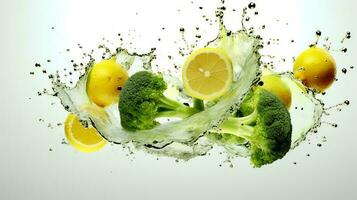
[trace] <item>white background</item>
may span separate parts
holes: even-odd
[[[69,65],[69,60],[78,54],[75,50],[66,53],[65,48],[74,48],[78,42],[89,49],[100,43],[102,36],[115,41],[117,32],[126,32],[135,29],[133,45],[143,52],[154,46],[161,45],[162,56],[176,46],[172,43],[180,38],[178,28],[184,27],[190,32],[197,24],[203,24],[201,17],[202,13],[211,13],[218,4],[218,0],[195,1],[194,5],[187,0],[166,1],[162,0],[140,1],[106,0],[96,1],[74,0],[70,1],[22,0],[0,0],[0,92],[0,199],[178,199],[352,199],[357,199],[357,160],[356,105],[357,101],[355,71],[350,69],[346,75],[339,73],[343,67],[355,66],[356,42],[354,35],[357,31],[355,6],[354,0],[316,0],[286,1],[282,0],[256,1],[259,14],[253,23],[266,24],[267,28],[263,34],[266,38],[274,36],[281,38],[281,45],[267,50],[270,54],[290,58],[308,46],[315,39],[314,32],[319,29],[334,42],[333,48],[338,49],[342,47],[339,43],[347,31],[352,31],[352,39],[343,45],[348,47],[348,54],[332,51],[338,63],[338,81],[328,92],[324,98],[327,105],[333,105],[348,99],[352,102],[349,107],[344,107],[342,112],[335,112],[324,120],[339,123],[337,129],[324,124],[317,135],[310,136],[310,144],[306,141],[287,155],[284,159],[261,169],[253,169],[246,158],[234,160],[234,167],[230,168],[227,163],[219,166],[225,158],[215,154],[185,162],[176,163],[174,159],[157,157],[139,152],[133,156],[127,157],[121,147],[108,145],[103,151],[89,155],[79,153],[69,146],[60,143],[64,136],[63,127],[57,127],[55,123],[64,121],[67,114],[61,107],[56,99],[44,97],[36,98],[36,90],[49,86],[49,82],[37,74],[33,77],[28,73],[35,70],[33,65],[38,61],[52,71]],[[226,15],[226,24],[235,31],[240,25],[240,12]],[[250,2],[227,0],[227,8],[240,10]],[[207,29],[204,39],[212,39],[217,30],[212,26],[199,25]],[[292,69],[291,58],[286,63],[276,64],[282,69]],[[321,143],[323,135],[328,138],[322,147],[317,147],[316,143]],[[47,128],[47,123],[52,123],[55,129]],[[157,42],[158,37],[163,38],[162,44]],[[203,6],[205,11],[199,11],[198,6]],[[166,32],[161,32],[161,27],[166,27]],[[43,118],[46,122],[38,122],[39,118]],[[46,64],[46,59],[51,59],[51,63]],[[296,43],[288,43],[293,38]]]

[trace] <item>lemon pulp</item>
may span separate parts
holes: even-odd
[[[187,59],[183,67],[183,81],[186,93],[191,96],[198,99],[205,100],[213,100],[221,96],[228,91],[232,83],[233,77],[233,73],[232,64],[229,58],[223,50],[216,48],[202,48],[192,53]]]
[[[80,123],[79,118],[75,115],[71,113],[67,116],[65,123],[65,134],[68,141],[70,145],[71,145],[79,151],[88,153],[97,151],[104,147],[107,143],[107,141],[99,134],[95,128],[86,128]]]

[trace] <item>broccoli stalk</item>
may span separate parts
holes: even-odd
[[[252,136],[254,132],[254,126],[250,125],[252,124],[256,121],[257,115],[257,111],[255,110],[254,112],[247,116],[243,117],[230,117],[225,120],[221,125],[220,127],[220,131],[224,133],[228,133],[245,139],[249,141],[253,140],[252,139]]]
[[[200,111],[200,108],[190,107],[182,104],[174,100],[168,98],[162,93],[167,89],[167,85],[161,76],[152,73],[147,71],[142,71],[134,74],[127,80],[120,94],[119,107],[121,122],[122,127],[131,131],[152,129],[160,123],[155,120],[160,117],[173,117],[186,118]]]
[[[285,156],[285,154],[289,151],[291,143],[292,125],[291,126],[290,114],[282,102],[274,95],[263,89],[259,88],[249,94],[246,100],[242,104],[239,113],[244,117],[230,117],[221,124],[219,133],[235,135],[248,141],[250,145],[250,155],[252,164],[256,167],[261,167],[262,165],[269,164]]]
[[[160,97],[159,102],[157,105],[158,106],[158,110],[157,117],[169,117],[186,118],[198,112],[199,110],[195,108],[192,108],[188,106],[186,106],[181,103],[171,99],[163,95],[164,96]]]

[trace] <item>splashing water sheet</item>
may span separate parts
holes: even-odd
[[[217,36],[209,41],[204,41],[205,45],[187,45],[186,50],[192,51],[197,48],[208,47],[222,48],[227,53],[233,65],[233,82],[229,91],[225,94],[213,105],[200,112],[182,120],[172,119],[161,119],[159,125],[150,130],[128,131],[121,127],[118,103],[103,108],[99,107],[89,100],[86,89],[89,73],[94,63],[91,52],[87,54],[89,58],[86,66],[81,69],[79,80],[71,87],[56,74],[51,75],[54,94],[59,99],[66,110],[79,116],[84,124],[95,127],[102,136],[111,143],[124,146],[131,145],[136,149],[145,151],[151,154],[173,157],[177,159],[188,160],[195,157],[205,155],[216,146],[221,146],[229,157],[249,157],[249,146],[245,140],[213,133],[225,119],[237,110],[248,92],[258,83],[261,76],[267,74],[278,74],[289,87],[292,93],[292,104],[290,110],[291,119],[293,128],[291,149],[295,148],[307,138],[308,134],[316,130],[321,124],[322,117],[327,114],[325,106],[312,89],[306,87],[289,72],[278,73],[271,67],[262,61],[261,51],[264,47],[264,38],[255,34],[255,29],[245,27],[245,23],[250,20],[247,12],[256,8],[255,3],[251,3],[243,10],[242,21],[242,29],[237,31],[228,30],[224,24],[224,13],[226,9],[223,1],[221,6],[215,11],[216,19],[210,21],[217,23],[219,28]],[[163,74],[165,80],[168,84],[169,88],[165,93],[172,99],[193,104],[193,99],[185,94],[182,83],[176,76],[160,66],[154,69],[153,62],[161,58],[156,52],[154,47],[147,53],[139,54],[120,47],[113,52],[101,45],[100,49],[105,49],[107,58],[113,57],[128,71],[129,77],[136,72],[144,70]],[[197,36],[197,41],[202,41],[201,36]],[[189,33],[182,28],[181,32]],[[188,42],[183,37],[184,42]],[[350,34],[346,38],[350,37]]]

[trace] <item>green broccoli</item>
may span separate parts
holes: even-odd
[[[251,161],[255,167],[260,167],[266,164],[269,164],[285,156],[285,154],[289,151],[291,143],[292,126],[289,112],[281,101],[276,96],[261,88],[257,88],[247,96],[246,100],[242,104],[237,114],[243,117],[231,117],[229,118],[221,124],[219,133],[231,134],[243,138],[249,142]]]
[[[120,94],[119,107],[122,127],[131,131],[152,129],[160,123],[155,120],[159,117],[173,117],[186,118],[200,111],[199,109],[193,108],[171,99],[167,98],[163,93],[167,88],[167,85],[161,76],[152,73],[147,71],[140,71],[131,76],[126,82]]]

